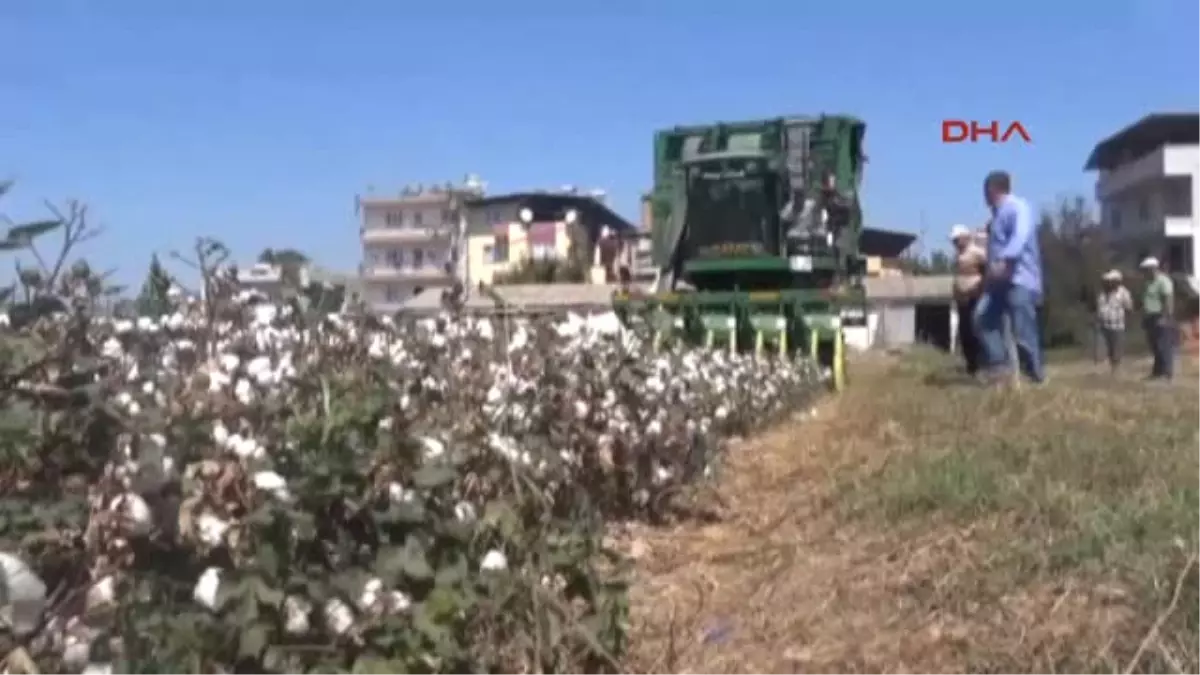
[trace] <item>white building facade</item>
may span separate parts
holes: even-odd
[[[1197,175],[1200,171],[1200,114],[1152,114],[1100,143],[1089,158],[1086,169],[1098,171],[1094,194],[1101,210],[1101,223],[1122,262],[1129,263],[1139,256],[1152,255],[1160,258],[1170,272],[1195,276],[1195,261],[1199,256],[1195,207],[1200,200]]]
[[[428,290],[439,291],[452,285],[461,275],[462,248],[464,244],[466,202],[482,196],[484,188],[478,180],[469,176],[463,183],[426,186],[408,186],[395,195],[368,194],[357,199],[358,214],[361,219],[362,260],[360,270],[364,299],[373,309],[386,312],[395,311],[412,296]]]

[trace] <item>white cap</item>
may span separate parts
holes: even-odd
[[[963,237],[969,237],[973,234],[970,228],[960,224],[952,226],[950,233],[950,240],[955,241]]]
[[[1157,258],[1153,256],[1151,256],[1142,260],[1139,267],[1143,269],[1155,269],[1159,267],[1159,262]]]
[[[1115,269],[1111,269],[1102,276],[1102,280],[1115,281],[1119,281],[1123,278],[1121,272]]]

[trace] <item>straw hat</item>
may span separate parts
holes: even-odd
[[[1142,269],[1157,269],[1159,266],[1159,262],[1157,258],[1153,256],[1151,256],[1142,260],[1139,266]]]
[[[970,228],[960,224],[952,226],[950,233],[950,241],[956,241],[961,238],[965,237],[969,237],[973,234]]]
[[[1122,280],[1122,276],[1121,272],[1115,269],[1111,269],[1102,276],[1102,279],[1106,281],[1114,281],[1118,282]]]

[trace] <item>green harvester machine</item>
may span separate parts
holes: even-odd
[[[656,133],[654,187],[651,198],[653,256],[660,271],[652,292],[625,290],[614,295],[614,309],[625,323],[648,325],[659,347],[678,341],[764,357],[809,355],[825,368],[833,388],[840,391],[846,384],[844,328],[866,325],[866,297],[863,282],[867,267],[858,242],[863,229],[859,193],[863,172],[865,123],[850,116],[827,115],[818,117],[790,117],[674,128]]]

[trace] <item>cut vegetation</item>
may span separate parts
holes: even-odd
[[[1132,372],[1115,380],[1089,364],[1057,364],[1048,387],[992,391],[940,381],[950,362],[924,356],[859,364],[850,390],[817,411],[816,419],[797,420],[732,453],[721,479],[720,520],[630,533],[640,575],[633,591],[633,668],[667,672],[1110,672],[1117,671],[1196,672],[1200,669],[1197,652],[1198,404],[1195,365],[1189,364],[1175,385],[1143,384]]]

